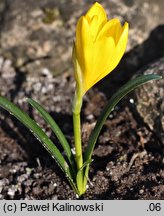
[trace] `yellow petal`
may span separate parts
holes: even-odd
[[[97,2],[88,10],[88,11],[85,16],[86,16],[87,19],[91,21],[93,16],[97,15],[98,17],[98,26],[102,25],[104,22],[107,22],[107,18],[106,13],[103,7]]]
[[[118,41],[115,48],[113,48],[113,53],[111,57],[109,55],[108,61],[107,59],[108,64],[106,64],[108,69],[107,70],[103,70],[103,73],[99,74],[101,75],[99,76],[94,84],[103,78],[113,70],[115,69],[115,68],[119,63],[125,51],[127,43],[128,37],[128,23],[125,23],[123,27],[120,31],[122,32],[121,36],[118,39]],[[109,50],[108,53],[110,53]]]
[[[115,58],[118,63],[116,64],[118,64],[124,53],[126,48],[128,37],[129,26],[127,22],[126,22],[123,27],[122,29],[122,33],[117,44],[116,49],[116,58]]]
[[[128,23],[125,23],[123,28],[119,20],[115,18],[107,22],[106,14],[103,8],[99,3],[95,3],[87,13],[79,19],[76,30],[76,34],[75,49],[73,58],[75,63],[74,62],[75,72],[75,78],[77,82],[77,86],[81,89],[82,95],[88,90],[96,83],[103,78],[115,68],[119,62],[123,55],[125,51],[128,37]]]
[[[93,47],[92,58],[89,63],[88,67],[84,74],[85,78],[85,91],[86,91],[90,88],[97,82],[110,72],[111,68],[113,68],[112,62],[113,56],[113,50],[115,49],[115,45],[114,41],[112,37],[107,37],[102,40],[97,41],[94,45]]]
[[[128,35],[128,23],[125,23],[123,27],[119,31],[123,33],[121,35],[118,39],[117,37],[118,42],[116,45],[113,37],[104,38],[96,42],[96,46],[95,50],[98,50],[98,54],[96,51],[94,55],[95,56],[95,60],[92,67],[95,70],[92,70],[96,72],[93,75],[91,70],[90,74],[90,78],[87,79],[91,81],[87,87],[87,91],[89,89],[89,85],[91,87],[111,72],[117,66],[121,59],[125,51],[127,43]],[[120,22],[117,22],[116,22],[117,25],[115,26],[119,26],[120,29]],[[99,50],[103,50],[103,55],[101,55],[101,51]],[[96,78],[93,82],[93,79],[92,77]],[[117,23],[119,23],[119,25],[118,25]],[[115,35],[117,35],[116,32]]]
[[[99,29],[98,22],[98,16],[96,15],[95,14],[92,18],[92,19],[90,23],[90,30],[92,38],[92,41],[95,42]]]
[[[105,36],[109,37],[113,37],[115,41],[115,43],[117,43],[122,32],[122,27],[120,23],[119,19],[115,18],[113,19],[112,19],[105,24],[99,33],[97,40],[102,37],[106,37]]]
[[[79,20],[77,25],[76,32],[76,51],[78,60],[81,67],[82,71],[85,70],[86,58],[88,58],[88,56],[86,56],[86,53],[88,53],[90,48],[91,36],[91,35],[87,33],[90,31],[89,25],[85,17],[83,15]]]

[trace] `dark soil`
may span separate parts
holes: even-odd
[[[94,159],[90,169],[90,177],[86,194],[81,199],[164,199],[164,179],[164,165],[162,147],[153,131],[150,130],[137,115],[134,104],[129,102],[129,98],[120,103],[109,117],[104,126],[95,149],[93,159]],[[64,175],[50,156],[37,140],[22,125],[6,112],[1,112],[0,143],[0,162],[1,160],[0,181],[1,199],[78,199],[70,187]],[[86,147],[88,137],[101,110],[104,106],[106,102],[106,98],[104,94],[99,92],[95,87],[85,97],[82,113],[82,129],[84,148]],[[69,141],[73,143],[73,137],[71,119],[71,114],[62,112],[57,114],[53,113],[55,110],[50,110],[51,114],[55,117],[66,135]],[[57,142],[56,138],[52,136],[50,131],[44,124],[35,112],[35,117],[45,128],[55,142]],[[58,103],[59,111],[63,106],[70,107],[69,101],[65,100],[65,104]],[[32,116],[34,114],[32,110],[28,109]],[[23,109],[27,110],[27,106],[22,106]],[[61,80],[61,75],[55,78]],[[67,79],[69,83],[71,79]]]

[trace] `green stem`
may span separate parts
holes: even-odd
[[[81,135],[80,120],[80,114],[73,114],[73,118],[74,130],[75,146],[76,154],[76,158],[77,168],[78,170],[82,167],[83,163],[82,151],[81,140]]]
[[[80,115],[82,103],[82,95],[80,91],[76,91],[73,103],[73,120],[74,138],[75,145],[76,157],[76,161],[78,173],[76,177],[77,188],[78,188],[79,193],[80,197],[85,191],[84,192],[83,180],[84,174],[83,170],[84,169],[80,170],[82,168],[83,164],[83,155],[82,150],[81,133],[81,124]]]
[[[74,137],[75,145],[76,155],[76,159],[77,169],[79,170],[83,165],[83,158],[82,151],[81,134],[81,125],[80,114],[82,102],[82,97],[80,95],[76,94],[75,94],[73,106],[73,121]]]

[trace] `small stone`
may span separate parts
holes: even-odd
[[[56,187],[57,187],[57,183],[54,183],[53,186]]]
[[[139,194],[143,194],[144,192],[144,190],[142,188],[140,191],[139,189]]]
[[[155,132],[161,143],[164,143],[164,111],[163,107],[164,101],[164,80],[162,77],[162,79],[149,82],[141,86],[135,90],[136,102],[136,107],[138,112],[143,119],[145,123],[149,126],[149,128]],[[156,74],[161,76],[164,77],[164,58],[160,59],[154,63],[149,65],[144,69],[138,72],[137,75],[138,75],[145,74],[143,75],[152,74]]]
[[[130,98],[129,102],[132,104],[134,103],[134,99]]]
[[[9,188],[8,192],[7,192],[9,196],[14,197],[16,191],[14,187],[10,188]]]

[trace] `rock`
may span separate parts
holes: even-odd
[[[14,5],[8,0],[0,2],[0,28],[1,38],[0,61],[0,84],[1,86],[0,93],[12,99],[21,106],[24,101],[24,97],[32,97],[44,104],[53,111],[59,102],[67,100],[70,105],[74,90],[74,81],[67,72],[56,79],[52,76],[67,71],[72,72],[71,54],[72,44],[75,34],[75,28],[78,18],[87,11],[93,1],[69,1],[69,8],[67,0],[60,1],[54,0],[33,1],[33,0],[26,1],[14,0]],[[164,4],[162,0],[151,1],[147,0],[120,0],[116,1],[112,0],[108,0],[103,3],[103,5],[108,14],[108,18],[119,17],[122,22],[127,21],[130,23],[130,33],[128,46],[128,50],[134,50],[133,52],[129,52],[130,58],[127,64],[124,60],[125,67],[120,69],[118,75],[111,74],[118,78],[120,73],[119,82],[124,80],[126,70],[130,75],[130,71],[134,71],[130,64],[140,66],[147,63],[146,59],[155,59],[157,51],[153,50],[159,50],[159,43],[157,47],[154,47],[148,52],[151,43],[145,42],[144,46],[140,47],[139,45],[145,41],[152,30],[162,23]],[[70,113],[71,105],[54,111]],[[111,85],[109,90],[109,83],[107,79],[107,84],[108,92],[115,90],[116,82],[111,82],[114,86]],[[150,129],[154,127],[154,120],[149,120]],[[139,49],[132,49],[138,44]],[[154,118],[159,115],[153,113]],[[156,53],[153,56],[149,53]],[[157,35],[155,31],[153,35]],[[54,95],[53,99],[50,95]],[[164,38],[159,33],[160,37]],[[121,70],[124,74],[122,75]]]
[[[143,42],[149,35],[151,31],[159,25],[163,24],[164,15],[163,12],[164,6],[164,2],[161,0],[154,1],[146,0],[137,0],[139,1],[131,0],[120,0],[116,1],[112,0],[107,0],[109,1],[105,1],[105,5],[108,10],[109,10],[110,16],[111,17],[119,17],[124,23],[124,21],[128,21],[130,25],[130,35],[128,45],[128,50],[129,50],[139,44],[143,43]]]
[[[163,145],[164,143],[164,78],[161,79],[156,81],[155,81],[147,83],[143,85],[135,90],[135,95],[137,100],[136,103],[136,107],[138,112],[143,119],[145,123],[149,126],[149,128],[155,132],[158,138]],[[137,75],[142,74],[156,74],[160,75],[164,77],[164,58],[161,58],[161,59],[149,65],[142,70],[137,73]]]
[[[64,0],[60,1],[56,0],[49,0],[35,1],[31,0],[27,1],[15,0],[13,5],[9,0],[2,0],[0,3],[0,22],[1,44],[0,54],[8,59],[11,59],[15,66],[20,68],[21,66],[31,65],[24,70],[33,73],[40,72],[40,68],[47,67],[55,74],[61,73],[64,71],[72,71],[71,55],[72,49],[72,44],[75,34],[75,28],[78,18],[87,11],[93,2],[94,1],[80,1],[70,0],[72,1]],[[163,11],[164,9],[164,2],[161,0],[156,0],[155,2],[148,0],[140,0],[136,1],[132,0],[117,0],[119,1],[109,0],[102,3],[110,18],[116,17],[120,18],[122,22],[127,21],[130,23],[130,35],[127,50],[130,50],[137,45],[142,43],[149,35],[154,28],[163,23],[164,17]]]
[[[16,72],[13,66],[12,67],[12,63],[11,60],[7,59],[4,59],[4,58],[0,56],[0,86],[1,86],[0,90],[0,94],[4,96],[5,95],[6,95],[10,94],[13,89],[15,88],[14,81],[16,76]],[[7,88],[5,87],[8,86]],[[4,84],[5,82],[5,86]]]

